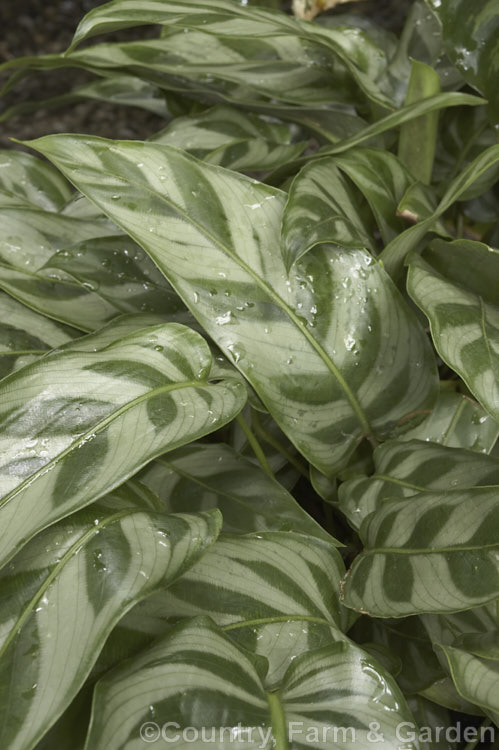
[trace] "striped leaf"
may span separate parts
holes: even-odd
[[[114,233],[112,224],[103,217],[99,219],[76,218],[34,208],[0,207],[0,221],[3,229],[0,238],[0,288],[35,310],[84,330],[94,330],[115,315],[116,311],[109,303],[91,292],[62,271],[52,274],[43,267],[56,252],[76,243]],[[90,296],[83,312],[78,306],[82,299]]]
[[[490,453],[499,436],[499,423],[495,420],[474,400],[453,390],[449,390],[444,382],[438,400],[430,415],[418,426],[411,429],[402,436],[402,440],[413,439],[429,441],[452,447],[468,449],[484,453]]]
[[[149,23],[190,30],[182,46],[187,60],[191,62],[190,55],[185,53],[192,51],[192,38],[197,31],[202,30],[206,45],[210,43],[210,38],[230,41],[233,49],[237,49],[239,53],[247,47],[253,60],[258,56],[254,51],[263,49],[262,43],[274,50],[274,56],[288,55],[293,47],[298,51],[300,45],[317,66],[328,66],[332,68],[337,61],[348,71],[349,87],[354,82],[368,97],[385,106],[391,106],[396,103],[389,83],[383,86],[383,73],[387,65],[386,53],[369,36],[359,29],[336,29],[305,23],[281,13],[270,12],[264,9],[234,5],[230,0],[217,0],[213,2],[200,2],[196,0],[187,0],[181,3],[155,1],[139,8],[129,0],[116,0],[88,13],[78,26],[70,50],[84,40],[107,31],[138,26]],[[303,70],[294,59],[291,69],[297,83],[304,74],[309,76],[313,81],[315,74]],[[272,59],[267,52],[266,68],[262,66],[263,80],[274,68]],[[287,94],[285,89],[275,88],[278,99]],[[173,38],[170,32],[166,37],[169,42]]]
[[[437,681],[444,677],[446,673],[438,660],[427,632],[418,617],[411,617],[398,620],[384,620],[363,616],[357,621],[349,632],[349,636],[364,649],[369,651],[373,646],[386,648],[391,658],[396,661],[396,667],[393,673],[399,686],[406,696],[414,695],[433,685]]]
[[[365,218],[361,200],[330,157],[313,162],[302,169],[292,183],[282,219],[282,234],[283,252],[288,269],[311,248],[324,242],[333,242],[341,246],[351,248],[366,248],[374,252],[375,248],[370,225]]]
[[[305,148],[306,143],[291,143],[291,133],[289,127],[268,122],[260,117],[225,106],[216,106],[197,116],[178,117],[162,131],[151,138],[152,142],[176,146],[207,162],[237,171],[254,171],[274,169],[298,157]]]
[[[451,242],[434,241],[421,256],[413,256],[411,260],[408,287],[410,295],[428,317],[435,346],[443,360],[462,377],[466,384],[482,405],[495,419],[499,420],[499,298],[498,292],[499,264],[499,252],[481,243],[465,240]]]
[[[234,381],[209,382],[211,356],[207,344],[196,332],[176,324],[164,324],[136,330],[112,341],[113,326],[109,326],[99,342],[99,335],[87,337],[16,372],[0,381],[2,464],[0,474],[0,562],[4,563],[39,530],[96,499],[120,484],[156,456],[213,431],[233,418],[245,402],[245,388]]]
[[[490,100],[489,109],[492,122],[497,124],[499,120],[499,109],[497,105],[497,82],[495,77],[497,48],[497,34],[499,30],[499,14],[496,0],[478,0],[472,4],[462,0],[447,0],[443,3],[436,0],[429,0],[429,4],[438,17],[442,25],[444,48],[449,57],[459,70],[466,82],[484,94]]]
[[[46,354],[50,350],[71,341],[79,335],[77,331],[39,315],[4,293],[0,293],[0,378]]]
[[[120,617],[138,601],[157,589],[168,585],[190,567],[215,539],[220,525],[218,513],[171,516],[149,510],[131,488],[126,488],[42,532],[4,568],[0,575],[0,741],[5,750],[28,750],[51,726],[77,693],[90,671],[107,637]]]
[[[437,653],[452,677],[456,688],[463,697],[480,708],[497,724],[499,719],[499,695],[497,689],[499,685],[499,616],[498,603],[495,602],[487,606],[456,614],[443,616],[427,615],[422,618]]]
[[[285,194],[239,175],[201,163],[173,148],[148,143],[114,142],[82,136],[49,136],[32,143],[76,183],[77,187],[143,246],[205,329],[248,380],[288,437],[315,466],[330,475],[343,465],[365,435],[387,437],[409,416],[432,406],[437,383],[434,358],[422,329],[385,272],[366,251],[320,246],[288,275],[279,247],[280,224]]]
[[[107,316],[112,317],[125,313],[145,312],[164,315],[170,321],[189,323],[193,321],[179,298],[165,279],[141,248],[127,236],[110,236],[87,240],[60,251],[48,259],[43,269],[51,278],[56,278],[61,271],[64,278],[70,277],[74,283],[91,294],[81,294],[78,300],[74,300],[71,312],[74,319],[85,323],[92,314],[95,298],[99,299],[107,312]],[[108,321],[103,317],[102,324]]]
[[[364,544],[364,550],[355,560],[345,579],[342,591],[345,605],[378,617],[399,617],[423,612],[440,613],[464,610],[490,602],[499,596],[499,511],[496,486],[422,493],[412,496],[409,500],[386,500],[381,507],[364,521],[360,531]]]
[[[292,183],[283,218],[283,247],[288,266],[319,242],[330,242],[349,247],[369,249],[373,253],[377,253],[377,244],[373,237],[373,222],[377,225],[383,242],[388,243],[405,229],[405,222],[397,214],[397,207],[415,179],[397,157],[386,151],[363,148],[357,148],[343,155],[323,158],[308,164],[299,173]],[[372,217],[364,208],[366,200],[372,212]],[[431,205],[429,214],[435,209]],[[351,187],[352,181],[357,189]]]
[[[146,467],[141,475],[141,481],[159,495],[167,512],[193,512],[216,507],[223,513],[223,531],[231,533],[246,533],[254,531],[295,531],[331,541],[331,537],[300,507],[290,493],[258,467],[225,444],[198,444],[194,443],[158,459]]]
[[[290,532],[260,532],[243,536],[223,535],[205,555],[199,565],[195,565],[172,589],[155,594],[125,617],[112,637],[110,658],[123,658],[123,648],[137,649],[137,644],[144,645],[163,633],[178,619],[207,614],[241,646],[268,659],[269,665],[266,681],[269,686],[278,683],[287,667],[298,655],[327,645],[333,640],[344,639],[343,632],[350,624],[348,611],[339,605],[339,587],[344,568],[340,555],[333,545],[317,538]]]
[[[380,257],[392,277],[399,278],[402,272],[404,263],[409,254],[427,235],[429,231],[433,230],[438,219],[457,201],[469,197],[470,191],[477,182],[482,185],[485,178],[491,184],[496,181],[499,171],[499,145],[495,145],[480,152],[478,156],[449,184],[434,213],[415,224],[389,243],[382,252]],[[423,101],[431,101],[431,98]]]
[[[457,746],[456,741],[447,738],[442,732],[442,728],[452,727],[453,718],[448,709],[440,706],[420,696],[413,696],[408,698],[408,705],[414,716],[417,727],[430,729],[425,731],[424,738],[420,736],[419,743],[420,750],[456,750]],[[413,727],[409,731],[413,731]]]
[[[409,440],[406,442],[390,441],[379,447],[374,451],[375,471],[372,477],[357,477],[343,483],[339,490],[339,505],[353,527],[359,530],[364,519],[372,512],[382,507],[384,500],[388,498],[408,498],[426,491],[433,492],[499,485],[499,459],[467,450],[462,450],[434,444],[427,441]]]
[[[399,748],[400,742],[396,737],[396,727],[402,721],[412,718],[401,694],[391,680],[386,678],[364,652],[344,640],[296,658],[284,675],[278,690],[267,691],[263,679],[265,665],[236,646],[206,618],[198,618],[175,629],[131,662],[120,667],[101,680],[95,691],[92,718],[86,746],[87,750],[138,748],[155,736],[161,737],[161,725],[166,724],[165,737],[175,748],[183,745],[182,731],[187,727],[198,728],[198,739],[192,731],[184,735],[194,749],[203,747],[207,739],[201,736],[201,727],[212,728],[216,748],[236,746],[265,749],[288,747],[293,750],[303,746],[313,748],[336,745],[345,749],[354,740],[357,747],[367,748],[371,745],[369,731],[373,722],[384,735],[383,748]],[[351,727],[350,734],[344,735],[345,727]],[[407,750],[414,750],[415,745],[408,743]]]
[[[68,182],[50,164],[24,152],[11,150],[0,150],[0,206],[36,207],[48,211],[58,211],[69,201],[73,192]]]

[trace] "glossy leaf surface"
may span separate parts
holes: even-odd
[[[431,406],[435,398],[436,378],[432,353],[419,324],[381,267],[364,251],[321,246],[288,275],[279,247],[279,232],[285,194],[230,172],[204,165],[172,148],[143,143],[115,142],[76,136],[53,136],[38,140],[35,145],[73,179],[79,188],[144,247],[206,330],[251,383],[285,433],[313,464],[328,474],[342,465],[364,435],[389,435],[406,416]],[[383,399],[389,387],[390,399]]]

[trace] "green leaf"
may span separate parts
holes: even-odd
[[[400,617],[423,612],[441,613],[469,609],[499,598],[499,569],[497,565],[499,550],[499,518],[496,486],[434,492],[425,492],[413,495],[409,501],[389,499],[365,520],[360,531],[364,544],[364,550],[355,560],[345,579],[342,591],[345,605],[378,617]]]
[[[354,528],[359,529],[364,519],[371,513],[381,507],[385,498],[407,498],[425,491],[437,492],[455,488],[464,489],[477,486],[499,485],[499,461],[495,458],[467,450],[462,450],[417,440],[390,441],[379,447],[374,451],[375,471],[372,477],[357,477],[343,483],[339,490],[340,507]]]
[[[465,0],[426,0],[441,21],[444,45],[448,55],[459,70],[466,82],[485,95],[489,100],[489,110],[492,122],[499,123],[499,109],[497,103],[497,34],[499,30],[499,6],[497,0],[474,0],[473,4]]]
[[[437,135],[438,117],[438,111],[434,111],[421,118],[415,119],[401,127],[398,148],[398,155],[400,159],[409,169],[416,179],[425,184],[430,184],[431,180]],[[437,72],[430,66],[413,59],[405,103],[410,104],[437,95],[440,91],[440,81]]]
[[[413,439],[429,441],[452,447],[463,448],[485,453],[490,453],[499,436],[499,423],[483,410],[477,402],[467,396],[452,390],[443,383],[438,401],[428,417],[421,424],[405,433],[400,439]]]
[[[493,417],[499,421],[499,252],[481,243],[465,240],[451,242],[435,241],[419,256],[412,256],[408,281],[408,292],[429,319],[432,336],[437,350],[444,361],[461,376],[470,390]]]
[[[396,278],[400,277],[405,259],[434,226],[436,222],[452,204],[466,196],[468,190],[475,182],[481,180],[486,175],[495,181],[499,168],[499,144],[485,150],[464,169],[449,185],[434,213],[407,230],[396,238],[383,250],[380,257],[385,267],[392,277]]]
[[[412,696],[408,698],[408,705],[412,712],[416,721],[416,725],[420,728],[418,735],[420,746],[420,750],[456,750],[456,741],[445,736],[441,729],[451,727],[453,718],[448,709],[438,705],[420,696]],[[452,733],[448,732],[448,736]]]
[[[167,512],[193,512],[216,507],[223,513],[223,531],[231,533],[246,533],[254,531],[294,531],[319,537],[330,542],[334,541],[298,504],[291,494],[262,470],[224,444],[198,444],[194,443],[158,459],[146,467],[141,475],[141,481],[159,495]]]
[[[429,615],[423,616],[423,622],[434,644],[436,652],[451,675],[457,690],[463,698],[478,706],[497,723],[499,716],[499,701],[497,695],[497,686],[499,678],[499,629],[498,604],[496,602],[487,606],[456,614],[443,616]]]
[[[126,485],[111,496],[42,532],[0,573],[1,594],[0,685],[0,742],[10,750],[26,750],[32,747],[55,721],[80,689],[113,626],[135,603],[161,587],[165,587],[184,573],[216,538],[221,520],[217,513],[177,516],[168,516],[145,509]]]
[[[146,250],[211,337],[243,373],[288,437],[312,463],[328,475],[343,465],[364,435],[388,436],[408,415],[431,406],[435,397],[436,375],[433,355],[419,323],[381,267],[364,251],[321,245],[288,275],[278,246],[284,193],[226,170],[205,165],[175,149],[148,143],[116,142],[82,136],[49,136],[34,142],[88,196]]]
[[[60,250],[86,240],[113,234],[113,225],[105,218],[77,218],[39,209],[10,207],[0,207],[0,219],[3,231],[0,237],[0,287],[33,309],[70,325],[85,330],[93,330],[117,315],[116,308],[81,285],[61,270],[54,274],[44,268],[45,264]]]
[[[240,742],[244,741],[244,728],[251,728],[245,742],[264,748],[324,747],[323,738],[328,745],[339,743],[344,747],[354,736],[357,747],[368,748],[371,744],[368,733],[374,723],[384,735],[384,747],[398,748],[395,732],[400,721],[413,718],[397,688],[360,649],[346,642],[339,642],[296,658],[284,675],[278,691],[267,692],[263,680],[265,665],[236,646],[206,618],[199,618],[175,629],[131,662],[120,667],[101,680],[95,691],[92,719],[86,746],[87,750],[116,749],[140,743],[140,727],[148,721],[153,732],[167,722],[166,736],[177,747],[182,744],[183,727],[212,727],[217,748],[231,747],[234,732],[221,731],[222,727],[242,727]],[[199,748],[203,744],[200,733],[193,747]],[[408,743],[407,750],[413,750],[415,745]],[[344,734],[345,727],[351,727],[350,733]]]
[[[151,138],[152,142],[176,146],[207,162],[237,171],[253,171],[274,169],[298,157],[305,148],[306,143],[292,143],[289,127],[268,122],[261,117],[226,106],[216,106],[197,116],[178,117],[162,131]]]
[[[205,41],[201,53],[209,61],[206,46],[211,44],[210,36],[217,41],[228,40],[239,55],[246,46],[254,60],[255,49],[274,49],[274,55],[288,55],[293,46],[297,52],[300,47],[318,64],[334,66],[335,61],[340,61],[357,86],[370,98],[385,106],[394,105],[390,87],[383,86],[379,81],[387,63],[384,51],[359,29],[347,28],[335,29],[302,22],[285,14],[236,5],[229,0],[218,0],[214,3],[201,3],[197,0],[188,0],[179,5],[151,2],[147,8],[132,7],[128,0],[119,0],[93,10],[82,20],[77,29],[67,56],[79,55],[72,52],[76,45],[93,36],[114,30],[152,23],[190,31],[180,46],[187,60],[197,59],[191,56],[193,37],[201,31]],[[294,67],[295,79],[308,75],[313,79],[317,73]],[[264,78],[272,69],[272,60],[266,59],[267,68],[262,67]],[[278,96],[289,95],[286,91],[275,88]],[[173,35],[168,30],[165,38],[169,45]]]
[[[122,621],[113,637],[114,645],[111,653],[122,659],[123,653],[122,644],[133,643],[147,644],[153,637],[161,635],[178,619],[198,615],[208,615],[244,648],[268,659],[269,667],[265,682],[270,686],[277,685],[288,666],[298,655],[344,638],[343,632],[349,624],[349,612],[339,605],[339,589],[344,567],[341,557],[330,541],[291,532],[260,532],[246,535],[223,535],[192,570],[192,575],[186,574],[173,589],[156,594],[138,606]]]
[[[72,196],[73,192],[68,182],[50,164],[24,152],[16,151],[12,150],[0,150],[0,207],[13,206],[39,208],[48,211],[58,211],[67,203]]]
[[[288,269],[311,248],[323,242],[333,242],[341,246],[351,248],[367,248],[374,253],[375,245],[371,237],[370,227],[363,217],[363,209],[360,198],[349,182],[342,174],[331,157],[310,163],[301,170],[291,185],[282,220],[282,244],[285,261]]]
[[[0,478],[0,516],[1,564],[7,560],[39,530],[93,501],[123,482],[154,457],[213,431],[232,419],[245,403],[245,388],[231,380],[209,384],[211,357],[207,344],[197,333],[177,324],[164,324],[137,330],[119,337],[110,325],[101,338],[91,335],[16,372],[1,381],[2,464]]]
[[[49,258],[43,267],[43,271],[56,278],[58,272],[63,271],[63,279],[69,277],[91,294],[83,294],[74,301],[70,313],[75,320],[86,321],[92,316],[92,309],[96,297],[101,300],[108,312],[113,317],[126,313],[135,313],[144,312],[167,316],[169,321],[182,322],[187,324],[193,321],[179,298],[159,271],[142,249],[127,236],[111,236],[87,240],[60,251]],[[102,324],[108,321],[103,319]]]
[[[367,650],[369,644],[386,647],[392,659],[397,660],[400,668],[394,673],[398,684],[406,696],[414,695],[431,686],[436,680],[440,679],[445,675],[445,671],[440,664],[433,650],[433,646],[425,629],[419,618],[411,617],[400,620],[380,620],[362,615],[356,622],[348,635]]]
[[[80,333],[73,329],[39,315],[4,293],[0,293],[0,338],[0,377],[4,377],[14,370],[28,364],[49,351],[73,340]]]

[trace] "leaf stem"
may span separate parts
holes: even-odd
[[[268,444],[275,449],[303,476],[308,480],[309,478],[309,474],[304,463],[290,452],[286,446],[276,437],[269,432],[264,426],[257,411],[253,409],[252,416],[252,425],[256,433]]]
[[[275,479],[274,475],[265,455],[257,439],[253,433],[244,416],[240,413],[235,419],[242,430],[262,468],[272,479]]]

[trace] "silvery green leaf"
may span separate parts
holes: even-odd
[[[371,477],[357,477],[343,483],[339,490],[339,506],[355,529],[359,529],[363,521],[368,515],[382,506],[385,499],[392,498],[408,498],[426,491],[432,492],[499,485],[499,459],[467,450],[448,447],[430,442],[417,440],[388,441],[374,451],[375,471]]]
[[[74,305],[73,318],[84,322],[90,314],[97,296],[110,309],[109,314],[114,316],[127,313],[147,312],[153,314],[163,315],[170,321],[189,323],[193,320],[189,315],[182,302],[156,267],[142,249],[127,236],[103,236],[78,243],[58,252],[49,258],[42,269],[53,277],[61,271],[90,294],[81,296]]]
[[[360,530],[365,549],[354,561],[345,578],[342,590],[343,600],[348,607],[379,617],[399,617],[421,613],[444,613],[470,609],[492,601],[499,597],[499,518],[497,498],[497,486],[432,492],[423,492],[414,495],[408,500],[386,499],[380,508],[366,518]]]
[[[291,494],[262,470],[224,444],[211,444],[193,443],[156,460],[145,468],[141,475],[141,481],[159,495],[167,512],[193,512],[216,507],[223,513],[223,531],[231,533],[246,533],[254,531],[293,531],[319,537],[330,542],[334,540],[298,504]]]
[[[69,184],[58,171],[49,164],[25,152],[10,150],[0,150],[0,206],[36,207],[48,211],[59,211],[71,197],[73,192]]]
[[[350,625],[348,613],[339,603],[339,589],[344,567],[341,557],[330,541],[291,532],[260,532],[246,535],[223,535],[190,574],[186,574],[173,589],[156,594],[135,608],[121,623],[113,638],[116,645],[110,653],[119,654],[120,643],[143,644],[162,634],[178,619],[207,614],[243,647],[266,658],[270,664],[266,680],[269,687],[277,684],[287,667],[297,655],[322,647],[333,640],[344,639],[343,631]]]
[[[290,129],[286,125],[271,123],[253,114],[239,111],[232,107],[224,106],[216,106],[197,116],[176,117],[164,130],[149,139],[154,142],[178,147],[207,162],[238,171],[257,171],[274,169],[300,156],[307,143],[292,143]]]
[[[467,240],[458,240],[453,242],[435,241],[419,256],[412,256],[408,281],[408,290],[413,299],[428,317],[432,335],[436,348],[443,360],[462,377],[472,393],[495,419],[499,421],[499,299],[498,295],[499,261],[499,251],[480,243]]]
[[[443,386],[438,401],[427,418],[416,427],[411,429],[401,436],[402,440],[413,439],[429,441],[451,447],[462,448],[484,453],[490,453],[499,436],[499,423],[494,419],[475,401],[468,396],[459,393]]]
[[[211,432],[230,421],[241,409],[245,400],[245,388],[231,379],[210,384],[211,354],[205,341],[198,333],[178,324],[161,324],[129,332],[109,343],[114,326],[107,327],[104,342],[98,336],[75,340],[75,344],[50,354],[3,379],[0,384],[1,412],[0,525],[1,552],[0,559],[3,564],[38,531],[112,490],[158,455]],[[117,334],[122,323],[118,321]]]
[[[183,727],[212,727],[217,749],[234,746],[236,727],[252,728],[245,738],[241,732],[235,745],[268,750],[272,747],[315,748],[333,745],[346,749],[353,741],[363,750],[372,746],[370,731],[374,725],[383,736],[378,747],[389,750],[400,747],[395,730],[402,720],[411,721],[412,717],[398,688],[363,651],[346,641],[338,642],[297,657],[285,672],[277,690],[267,691],[264,683],[265,663],[238,647],[207,618],[197,618],[177,627],[133,660],[112,671],[98,683],[95,693],[92,718],[86,746],[87,750],[134,750],[143,747],[143,738],[148,726],[154,732],[169,721],[164,734],[174,747],[183,746],[182,731]],[[205,746],[199,730],[197,741],[190,731],[193,749]],[[417,744],[407,743],[407,750],[414,750]],[[234,727],[232,731],[221,732],[222,727]]]
[[[218,513],[170,516],[144,508],[131,490],[124,487],[117,493],[45,530],[11,561],[1,572],[0,661],[0,735],[2,746],[11,750],[29,750],[65,709],[82,685],[114,625],[134,604],[156,590],[170,584],[192,565],[215,539],[220,525]]]
[[[79,332],[62,324],[58,323],[36,313],[13,298],[0,292],[0,377],[7,375],[12,371],[18,369],[45,354],[50,350],[61,346],[71,341],[78,336]]]
[[[434,356],[419,323],[384,271],[367,252],[324,245],[304,257],[304,261],[288,275],[278,244],[285,193],[240,175],[204,164],[173,148],[149,143],[115,142],[83,136],[49,136],[34,142],[73,182],[132,237],[142,245],[208,333],[245,376],[285,433],[305,456],[327,475],[341,467],[366,435],[388,437],[401,422],[408,429],[407,417],[432,406],[437,384]]]

